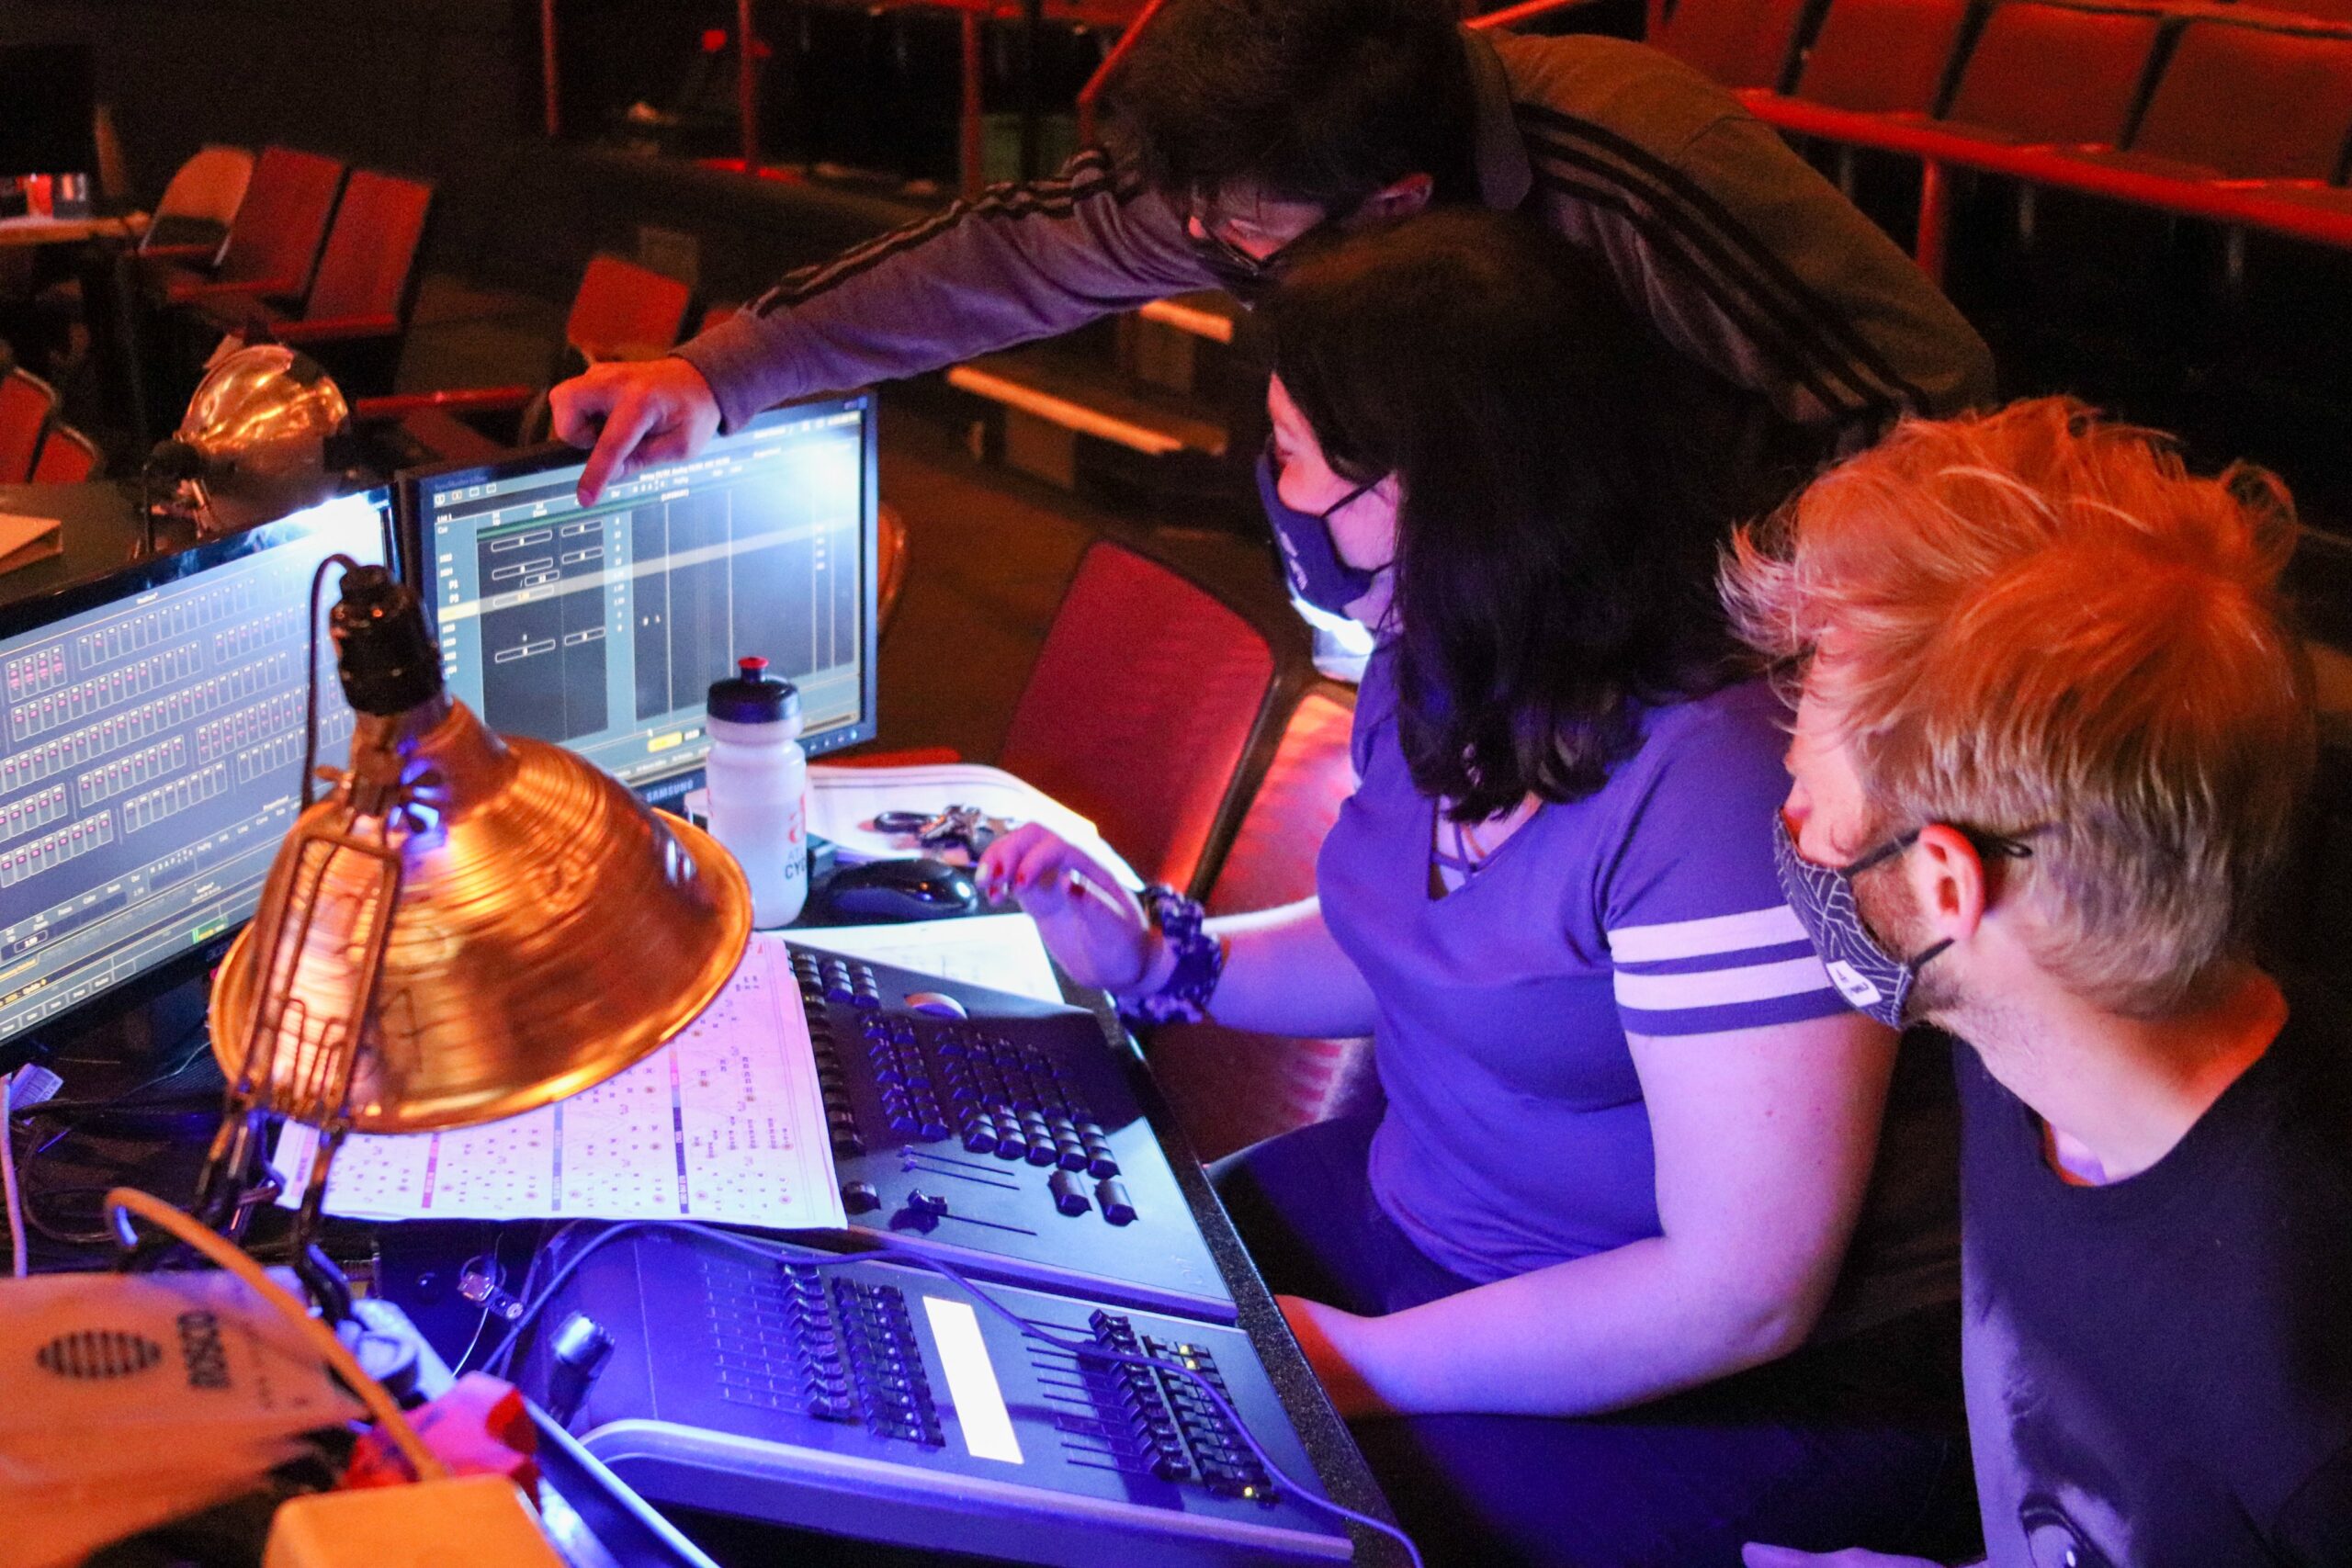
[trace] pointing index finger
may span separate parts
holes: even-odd
[[[628,472],[628,461],[657,420],[654,412],[643,397],[625,396],[613,409],[603,426],[576,489],[582,506],[594,505],[608,483]]]

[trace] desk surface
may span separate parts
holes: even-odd
[[[0,220],[0,248],[23,247],[77,243],[102,237],[126,237],[130,228],[122,218],[96,218],[64,219],[29,215]]]
[[[40,1174],[28,1173],[29,1188],[44,1213],[63,1209],[77,1222],[94,1215],[95,1192],[119,1180],[184,1201],[202,1156],[221,1086],[211,1057],[192,1031],[202,1003],[200,981],[181,987],[96,1036],[66,1043],[66,1100],[86,1102],[137,1090],[140,1102],[181,1111],[175,1120],[151,1112],[124,1126],[99,1125],[43,1155]],[[1249,1334],[1301,1441],[1330,1496],[1357,1511],[1386,1518],[1390,1512],[1351,1438],[1325,1396],[1163,1100],[1147,1089],[1140,1097],[1196,1223],[1233,1292],[1240,1327]],[[373,1255],[375,1289],[399,1303],[446,1355],[457,1352],[481,1315],[454,1291],[458,1263],[503,1235],[508,1280],[521,1280],[532,1225],[439,1222],[391,1226],[334,1222],[329,1249],[345,1258]],[[688,1521],[690,1530],[718,1529],[708,1549],[723,1562],[796,1560],[903,1565],[938,1561],[918,1552],[843,1540],[820,1540],[812,1555],[801,1552],[805,1537],[753,1524],[711,1518]],[[1386,1538],[1356,1529],[1354,1564],[1387,1568],[1406,1559]],[[111,1255],[103,1248],[74,1257],[36,1237],[36,1267],[102,1267]],[[1091,1006],[1122,1052],[1134,1050],[1105,998],[1073,993],[1072,999]],[[283,1223],[282,1213],[261,1215],[256,1230],[273,1234]],[[792,1557],[777,1558],[770,1540],[792,1542]]]
[[[184,1201],[201,1159],[220,1087],[209,1050],[189,1050],[203,1003],[199,981],[179,988],[83,1042],[58,1042],[81,1068],[63,1066],[68,1100],[108,1100],[133,1092],[144,1103],[193,1092],[191,1113],[162,1123],[167,1136],[70,1138],[43,1162],[51,1173],[41,1187],[62,1181],[85,1196],[122,1179]],[[1236,1298],[1239,1325],[1250,1335],[1314,1465],[1333,1498],[1358,1511],[1385,1517],[1389,1512],[1353,1441],[1324,1395],[1166,1104],[1153,1092],[1143,1102],[1194,1219]],[[135,486],[97,484],[0,486],[0,511],[60,518],[63,525],[63,554],[0,576],[0,604],[47,594],[108,573],[134,559],[141,540]],[[446,1243],[426,1251],[444,1281],[475,1246],[446,1239],[461,1225],[405,1226],[403,1243],[440,1230]],[[1402,1562],[1404,1554],[1384,1538],[1358,1531],[1356,1562],[1370,1565]],[[1073,993],[1072,1000],[1093,1008],[1116,1050],[1134,1051],[1106,998]],[[386,1235],[380,1249],[387,1266],[379,1286],[400,1300],[394,1256],[415,1254]],[[105,1250],[72,1260],[36,1244],[41,1267],[103,1267]],[[368,1227],[345,1227],[366,1242]],[[158,1123],[142,1120],[139,1132],[153,1132]],[[187,1066],[154,1077],[179,1060]]]
[[[63,552],[0,575],[0,604],[41,596],[109,573],[136,560],[143,544],[135,489],[110,480],[72,485],[44,484],[0,485],[0,513],[60,519]]]

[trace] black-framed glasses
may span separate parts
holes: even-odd
[[[1946,824],[1965,838],[1981,857],[2022,860],[2033,859],[2033,848],[2024,840],[2045,829],[2039,826],[2012,836],[1959,824]],[[1850,878],[1905,852],[1917,840],[1924,829],[1924,824],[1889,840],[1872,851],[1839,868],[1842,875]]]
[[[1329,214],[1261,257],[1234,243],[1221,231],[1225,220],[1217,209],[1216,198],[1194,192],[1187,200],[1182,213],[1187,239],[1224,275],[1255,282],[1272,282],[1310,243],[1321,240],[1340,228],[1340,220]]]

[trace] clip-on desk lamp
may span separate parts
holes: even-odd
[[[174,436],[157,445],[142,466],[141,477],[147,554],[155,554],[154,530],[158,511],[194,524],[199,537],[216,537],[270,521],[328,499],[345,489],[343,468],[350,425],[349,405],[336,384],[315,361],[277,343],[255,343],[221,356],[204,375]]]
[[[322,1132],[292,1230],[299,1271],[332,1321],[348,1314],[348,1292],[315,1244],[330,1165],[348,1133],[416,1133],[469,1126],[526,1111],[597,1084],[638,1061],[702,1012],[731,976],[747,944],[751,908],[743,874],[708,836],[682,820],[659,817],[591,764],[550,743],[498,737],[444,690],[440,661],[415,594],[385,570],[334,557],[346,570],[331,624],[344,688],[357,716],[349,770],[325,799],[311,804],[307,757],[303,810],[270,868],[255,918],[232,946],[216,982],[210,1014],[215,1052],[231,1081],[224,1115],[197,1190],[195,1218],[233,1240],[254,1205],[281,1190],[265,1157],[269,1119],[287,1115]]]

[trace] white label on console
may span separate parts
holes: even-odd
[[[973,1308],[967,1303],[926,1295],[923,1302],[965,1444],[972,1457],[1018,1464],[1025,1462]]]

